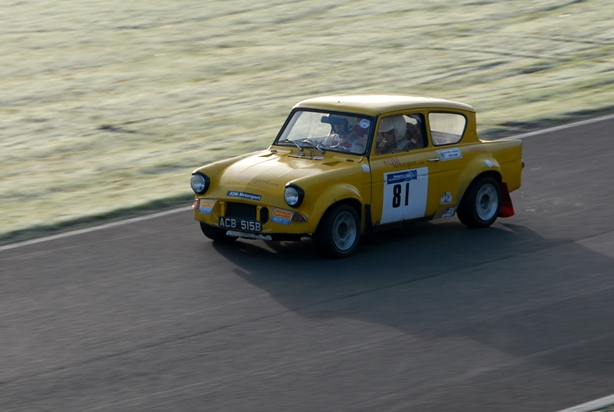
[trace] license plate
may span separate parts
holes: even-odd
[[[220,217],[219,222],[219,227],[225,229],[244,232],[253,233],[260,233],[262,230],[262,226],[261,222],[257,221],[252,221],[240,219],[225,217]]]

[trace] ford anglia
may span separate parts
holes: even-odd
[[[417,219],[447,218],[456,215],[467,227],[482,228],[490,226],[499,217],[508,217],[514,214],[510,193],[521,186],[522,146],[520,140],[492,141],[479,140],[476,130],[476,112],[470,105],[447,100],[399,95],[350,95],[320,97],[304,100],[293,108],[272,144],[267,149],[212,163],[196,169],[191,176],[191,186],[195,194],[193,213],[205,236],[216,241],[230,241],[239,238],[261,239],[270,241],[312,239],[317,249],[328,256],[342,258],[355,253],[361,237],[373,235],[377,229]]]

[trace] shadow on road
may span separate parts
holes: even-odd
[[[384,233],[377,244],[362,244],[357,256],[343,260],[325,260],[316,255],[310,242],[278,244],[268,247],[258,241],[229,245],[215,245],[217,250],[240,267],[235,273],[265,291],[290,310],[308,318],[340,317],[383,325],[423,339],[468,338],[527,361],[545,363],[552,367],[570,369],[575,373],[611,375],[614,368],[612,353],[614,338],[611,327],[614,323],[614,285],[609,274],[613,263],[611,258],[589,250],[572,241],[546,239],[522,225],[498,224],[486,230],[469,230],[455,221],[417,225],[409,231]],[[584,356],[587,348],[604,354],[598,364]]]

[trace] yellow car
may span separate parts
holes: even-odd
[[[319,97],[300,102],[292,110],[271,146],[264,150],[209,164],[195,170],[191,178],[191,186],[196,195],[193,206],[194,216],[206,236],[215,241],[227,241],[242,238],[269,240],[298,240],[310,236],[319,250],[329,256],[342,258],[352,255],[356,250],[361,236],[371,235],[380,227],[394,225],[410,220],[452,217],[455,213],[462,223],[470,227],[488,227],[499,217],[508,217],[514,213],[509,193],[521,187],[522,149],[520,141],[481,141],[476,134],[476,115],[472,106],[447,100],[399,95],[351,95]]]

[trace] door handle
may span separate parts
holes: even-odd
[[[428,158],[427,161],[430,162],[439,162],[440,160],[440,158],[438,157],[434,157],[436,158]]]

